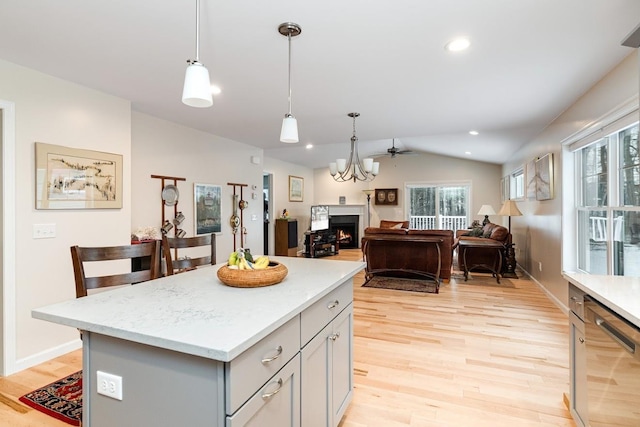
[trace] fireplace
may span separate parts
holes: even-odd
[[[359,226],[359,215],[330,215],[329,228],[332,233],[335,233],[340,249],[351,248],[359,248],[359,242],[358,230]]]

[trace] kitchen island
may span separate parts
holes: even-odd
[[[161,425],[226,426],[257,425],[262,426],[337,425],[351,399],[353,391],[353,361],[352,348],[353,326],[353,276],[365,267],[363,262],[318,260],[286,257],[272,257],[289,268],[289,275],[278,285],[255,288],[230,288],[218,280],[216,273],[221,264],[56,304],[33,310],[33,317],[81,329],[83,339],[83,423],[84,427],[115,426],[156,426]],[[97,381],[98,372],[107,373],[106,381]]]

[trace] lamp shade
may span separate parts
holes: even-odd
[[[287,114],[283,120],[282,125],[280,139],[281,142],[290,143],[296,143],[299,141],[298,137],[298,133],[297,120],[291,114]]]
[[[521,212],[518,208],[515,201],[511,200],[510,200],[505,201],[505,202],[500,210],[497,215],[504,216],[522,216]]]
[[[209,107],[213,105],[209,73],[206,67],[197,61],[192,61],[186,70],[183,91],[182,102],[187,105],[192,107],[203,108]]]
[[[490,205],[482,205],[479,211],[478,210],[478,215],[495,215],[496,213],[492,206]]]

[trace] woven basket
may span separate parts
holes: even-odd
[[[266,269],[247,270],[231,269],[226,265],[219,268],[217,274],[220,281],[226,285],[234,287],[242,287],[246,288],[259,287],[273,285],[279,283],[285,278],[288,273],[287,267],[283,264],[273,261],[271,261]]]

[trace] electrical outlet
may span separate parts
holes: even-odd
[[[49,224],[33,224],[33,239],[56,238],[56,223],[51,223]]]
[[[538,262],[538,267],[540,272],[542,272],[543,268],[542,267],[542,262]]]
[[[117,400],[123,400],[122,377],[100,371],[97,371],[97,393],[110,397]]]

